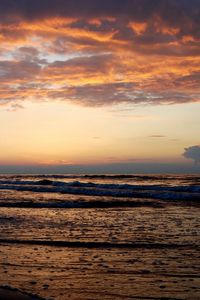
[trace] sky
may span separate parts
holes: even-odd
[[[0,0],[0,172],[63,172],[134,172],[199,172],[200,142],[199,138],[200,120],[200,0],[38,0]],[[186,155],[185,151],[195,152],[194,156]]]

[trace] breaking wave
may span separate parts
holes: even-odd
[[[65,181],[52,180],[44,178],[39,177],[39,181],[34,178],[34,180],[23,180],[23,178],[4,178],[6,177],[0,179],[0,189],[3,190],[26,191],[41,193],[57,193],[77,195],[96,196],[104,196],[134,198],[149,198],[153,199],[174,200],[200,200],[200,185],[175,185],[155,184],[147,185],[119,183],[100,183],[75,181],[63,182]]]

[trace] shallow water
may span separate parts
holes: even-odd
[[[154,299],[200,299],[200,224],[199,220],[200,212],[200,176],[176,176],[172,175],[164,176],[97,176],[13,176],[0,176],[0,285],[6,285],[50,299]]]

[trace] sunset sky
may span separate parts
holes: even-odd
[[[153,173],[153,166],[193,163],[182,156],[184,148],[199,145],[200,119],[200,0],[33,0],[0,0],[0,171],[13,170],[10,166],[20,166],[22,172],[28,166],[51,167],[56,166],[67,172],[71,166],[82,165],[134,165],[141,166],[150,164]]]

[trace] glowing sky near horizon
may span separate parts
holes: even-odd
[[[38,164],[55,165],[108,163],[127,162],[176,162],[185,160],[182,154],[185,147],[199,144],[200,114],[200,0],[106,0],[66,1],[60,0],[26,1],[0,0],[0,148],[0,165],[13,164]]]

